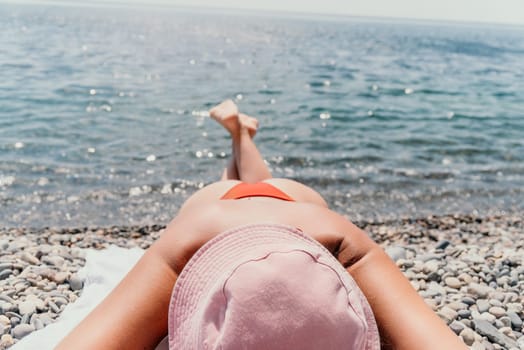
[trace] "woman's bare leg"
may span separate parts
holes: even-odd
[[[243,114],[239,114],[237,106],[230,100],[226,100],[210,110],[210,115],[226,129],[230,133],[232,140],[232,155],[227,168],[223,171],[222,180],[240,180],[246,182],[258,182],[272,177],[268,168],[253,141],[258,125],[258,121],[254,118]]]
[[[221,180],[240,180],[238,173],[236,163],[236,154],[237,152],[234,140],[234,135],[238,135],[239,131],[238,114],[238,109],[235,103],[229,99],[212,108],[209,112],[211,117],[224,127],[230,134],[232,138],[232,154],[227,166],[223,171]]]
[[[236,166],[236,162],[234,153],[233,153],[228,162],[228,164],[226,168],[224,168],[221,178],[221,181],[230,180],[240,180]],[[231,149],[234,149],[233,145]]]
[[[254,142],[251,130],[258,125],[258,121],[254,118],[248,116],[240,113],[238,118],[240,126],[239,135],[237,140],[233,140],[237,142],[236,146],[237,150],[236,164],[240,180],[244,182],[253,183],[259,182],[268,179],[272,178],[271,173]]]

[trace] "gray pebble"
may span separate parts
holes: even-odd
[[[462,285],[462,284],[458,278],[454,277],[447,277],[444,281],[448,287],[449,286],[450,288],[459,289]]]
[[[12,269],[12,263],[0,263],[0,272],[2,272],[4,270],[8,269]]]
[[[490,302],[493,300],[497,300],[501,302],[504,301],[505,297],[504,293],[499,292],[495,292],[494,294],[493,292],[492,299],[491,298]],[[493,304],[493,305],[498,306],[498,305]]]
[[[51,278],[55,283],[60,284],[64,283],[69,276],[70,275],[66,272],[57,272],[52,275]]]
[[[3,280],[9,277],[13,272],[11,269],[4,269],[4,270],[0,272],[0,280]]]
[[[522,320],[518,315],[518,314],[512,311],[508,311],[510,312],[507,312],[507,315],[510,319],[511,325],[514,329],[519,330],[521,329],[523,325],[523,321]]]
[[[480,299],[476,302],[479,313],[483,313],[489,310],[490,306],[489,302],[486,300],[484,299]]]
[[[484,340],[482,343],[485,349],[488,350],[497,350],[492,343],[491,344],[488,340]]]
[[[493,315],[497,318],[499,318],[505,315],[506,315],[506,311],[502,308],[500,307],[494,306],[490,308],[489,309],[489,313]]]
[[[467,284],[471,283],[472,282],[472,278],[469,274],[465,273],[462,273],[458,276],[459,280],[460,280]]]
[[[476,297],[481,298],[486,298],[490,295],[489,294],[493,289],[487,286],[476,283],[472,283],[468,286],[467,290],[468,292],[469,293]]]
[[[46,308],[45,305],[44,301],[37,297],[33,295],[30,295],[27,297],[27,301],[31,301],[36,306],[36,310],[38,311],[42,311]]]
[[[461,302],[452,302],[447,305],[447,306],[456,311],[463,310],[468,308],[468,305],[465,304]]]
[[[13,336],[17,339],[21,339],[35,330],[35,329],[32,325],[28,324],[19,324],[21,325],[17,325],[12,331]]]
[[[497,299],[493,298],[491,299],[489,299],[489,301],[490,305],[495,306],[502,307],[503,305],[501,301]]]
[[[4,302],[0,304],[0,312],[5,314],[5,313],[9,312],[16,311],[17,307],[13,304],[5,302]]]
[[[50,313],[45,313],[43,314],[39,314],[38,316],[39,320],[43,323],[44,327],[52,323],[53,323],[53,318],[48,314]]]
[[[475,319],[473,322],[476,332],[481,335],[485,336],[491,341],[507,348],[516,347],[516,342],[512,339],[501,333],[492,325],[488,322],[484,320]]]
[[[521,303],[508,303],[506,306],[508,311],[512,311],[518,313],[522,312],[524,307]]]
[[[48,267],[42,267],[35,271],[43,278],[45,278],[49,280],[52,280],[52,278],[56,272],[52,269]]]
[[[458,310],[457,312],[459,317],[463,319],[465,318],[469,318],[471,315],[471,311],[469,310]]]
[[[470,347],[470,350],[485,350],[485,348],[483,344],[479,342],[475,341]]]
[[[471,346],[475,341],[475,332],[471,329],[467,327],[465,327],[459,334],[459,335],[463,340],[466,345]]]
[[[414,266],[414,262],[413,261],[400,258],[401,259],[396,260],[397,266],[401,268],[410,268]]]
[[[35,329],[36,330],[38,330],[44,328],[44,325],[42,321],[38,318],[34,319],[31,323]]]
[[[495,322],[496,318],[496,317],[488,312],[482,312],[478,317],[478,319],[484,320],[489,322],[493,324]]]
[[[11,318],[16,317],[20,319],[21,319],[22,316],[15,312],[11,311],[5,313],[6,316]]]
[[[64,264],[65,260],[64,258],[58,255],[50,255],[42,257],[41,261],[47,264],[50,265],[57,267],[61,267]]]
[[[423,272],[427,274],[434,273],[436,273],[438,270],[440,266],[440,265],[439,261],[435,260],[430,260],[423,264]]]
[[[429,261],[432,260],[438,261],[439,259],[440,261],[443,256],[443,254],[436,254],[430,253],[426,254],[418,255],[417,258],[418,259],[424,262],[424,263]]]
[[[4,315],[0,315],[0,325],[2,325],[6,326],[10,325],[10,321],[8,317]]]
[[[510,317],[506,316],[502,316],[498,321],[502,324],[503,327],[511,327],[511,321]]]
[[[441,278],[440,274],[437,272],[432,272],[427,275],[427,280],[429,281],[436,282],[440,282]]]
[[[74,291],[82,289],[83,287],[84,280],[77,274],[75,274],[69,279],[69,283],[70,285],[72,290]]]
[[[451,243],[451,242],[447,240],[443,240],[436,244],[435,249],[439,249],[443,250],[447,248]]]
[[[64,295],[61,291],[55,290],[54,290],[48,293],[49,298],[50,297],[64,297]]]
[[[457,312],[454,310],[446,306],[445,305],[438,313],[438,314],[441,318],[445,320],[447,324],[449,324],[454,320],[455,320],[457,316]]]
[[[10,321],[11,327],[14,327],[20,324],[21,318],[22,317],[10,317]]]
[[[499,331],[500,332],[505,335],[514,340],[516,340],[516,337],[513,332],[511,328],[512,327],[502,327],[498,329]]]
[[[503,300],[504,305],[508,304],[513,303],[519,300],[519,296],[517,293],[509,291],[510,292],[506,292],[505,295],[504,302]],[[524,280],[524,274],[522,277],[523,277]],[[522,307],[522,304],[518,304],[521,305]]]
[[[471,320],[469,319],[463,319],[459,321],[464,324],[466,326],[470,328],[474,327],[473,326],[473,324]]]
[[[438,305],[436,301],[436,300],[427,298],[429,299],[424,299],[425,303],[434,311],[436,311],[438,309]]]
[[[26,290],[30,285],[28,282],[24,281],[19,281],[13,285],[16,292],[16,294],[20,294],[21,292]]]
[[[53,300],[55,304],[59,307],[61,307],[63,305],[67,305],[69,303],[67,299],[63,297],[54,297]]]
[[[4,251],[8,249],[9,245],[9,241],[5,239],[1,239],[0,242],[0,250]]]
[[[9,332],[10,328],[10,326],[5,326],[7,325],[0,324],[0,336]]]
[[[477,265],[480,265],[485,263],[485,261],[484,257],[478,254],[471,253],[464,257],[463,260]]]
[[[26,301],[22,302],[18,305],[19,311],[21,315],[30,314],[34,314],[32,313],[36,312],[36,305],[33,301],[29,300],[30,301]]]
[[[473,298],[469,297],[468,298],[467,296],[462,298],[462,302],[466,304],[467,305],[471,305],[475,304],[475,300]]]
[[[499,280],[501,277],[506,277],[510,275],[510,270],[508,269],[504,269],[497,271],[496,275]]]
[[[41,288],[44,291],[49,292],[55,289],[56,287],[56,283],[54,282],[50,282],[46,284]]]
[[[50,308],[53,312],[58,314],[60,312],[60,308],[52,301],[49,301],[48,304]]]
[[[33,255],[25,251],[20,255],[21,260],[33,265],[37,265],[40,264],[40,260]]]
[[[16,304],[16,301],[4,293],[5,294],[0,294],[0,300],[13,304]]]
[[[31,317],[31,314],[24,314],[21,319],[20,324],[26,324],[30,323],[29,321]]]
[[[456,321],[451,322],[451,323],[449,326],[452,331],[456,334],[459,335],[461,331],[465,328],[465,325],[462,323],[455,320]]]
[[[406,257],[406,252],[405,248],[398,246],[390,246],[392,247],[387,247],[385,250],[386,254],[395,262],[399,260],[400,259],[405,259]]]

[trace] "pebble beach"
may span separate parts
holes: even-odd
[[[416,219],[402,219],[385,222],[356,222],[362,228],[385,249],[426,302],[471,349],[524,349],[523,321],[524,317],[524,258],[523,221],[519,215],[485,217],[457,216],[432,216]],[[58,228],[30,229],[26,228],[0,228],[0,349],[7,349],[29,334],[55,321],[67,305],[73,302],[81,295],[84,281],[78,271],[85,265],[85,249],[103,249],[111,245],[127,248],[138,247],[146,249],[163,233],[164,225],[149,226]]]

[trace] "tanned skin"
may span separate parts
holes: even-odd
[[[254,118],[241,114],[233,102],[228,100],[212,109],[209,114],[230,133],[232,142],[232,157],[219,182],[214,183],[200,190],[188,199],[160,237],[145,253],[135,266],[109,295],[57,346],[58,350],[81,349],[153,349],[167,335],[168,319],[168,308],[174,283],[187,262],[202,245],[221,232],[243,225],[261,223],[282,224],[298,228],[325,246],[339,261],[356,282],[368,300],[378,324],[383,349],[421,350],[468,349],[465,345],[425,303],[394,263],[368,235],[342,216],[329,209],[324,199],[316,192],[307,186],[291,180],[273,178],[253,140],[258,127],[258,121]],[[240,182],[256,183],[260,181],[268,182],[292,197],[294,202],[265,197],[252,197],[236,200],[220,200],[229,189]]]

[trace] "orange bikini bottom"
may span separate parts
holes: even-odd
[[[295,200],[274,186],[268,183],[263,182],[253,183],[243,183],[243,182],[234,186],[221,197],[221,199],[238,199],[258,196],[269,197],[287,201],[295,201]]]

